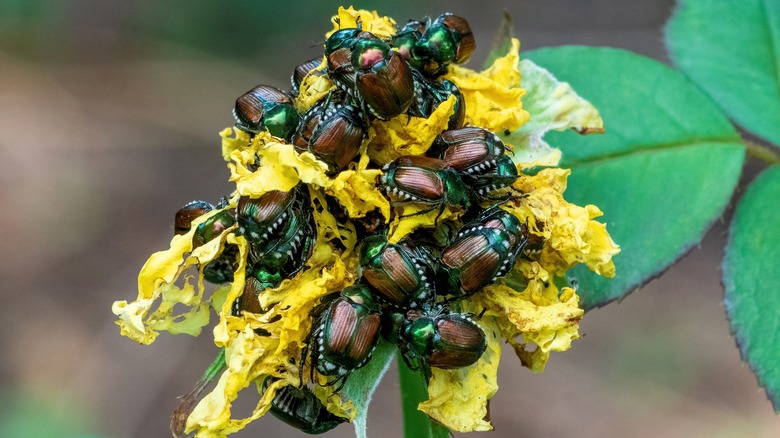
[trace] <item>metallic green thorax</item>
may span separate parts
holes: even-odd
[[[474,315],[468,314],[449,313],[443,309],[427,309],[426,313],[421,314],[413,312],[408,313],[399,334],[399,345],[405,361],[409,364],[417,362],[426,370],[428,366],[447,369],[459,368],[471,365],[479,359],[486,349],[486,339],[484,333],[474,320]]]
[[[273,102],[263,102],[265,116],[263,124],[270,134],[281,139],[288,139],[296,129],[300,121],[300,117],[294,106],[287,104],[280,104]]]
[[[193,246],[196,247],[200,246],[208,242],[217,237],[228,228],[235,224],[235,219],[233,215],[234,211],[232,210],[224,210],[214,215],[198,225],[193,237]]]

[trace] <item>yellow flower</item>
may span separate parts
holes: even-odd
[[[381,166],[403,155],[424,155],[436,136],[447,128],[457,98],[450,96],[425,119],[403,114],[387,121],[373,120],[356,162],[334,175],[325,163],[309,152],[300,153],[292,146],[264,131],[253,136],[232,127],[222,131],[222,152],[236,189],[227,205],[197,218],[187,234],[173,237],[169,249],[153,254],[139,273],[137,300],[115,302],[113,308],[122,334],[146,345],[154,341],[160,330],[197,336],[208,323],[212,307],[219,318],[213,329],[214,345],[224,349],[224,368],[214,389],[201,399],[186,419],[186,431],[201,437],[223,437],[239,430],[268,411],[277,391],[287,385],[314,385],[313,393],[333,415],[354,419],[358,409],[334,391],[329,379],[318,374],[309,382],[310,362],[303,371],[301,359],[309,341],[314,315],[323,297],[339,292],[359,280],[359,236],[354,221],[376,211],[384,217],[389,242],[396,242],[423,227],[436,234],[438,225],[446,223],[454,230],[463,225],[461,207],[416,205],[393,206],[377,187]],[[533,176],[520,173],[512,189],[525,196],[511,197],[500,206],[527,225],[530,239],[528,257],[518,257],[510,274],[452,306],[459,311],[481,315],[477,320],[486,337],[487,350],[474,365],[452,370],[432,368],[428,389],[429,397],[418,408],[440,423],[459,432],[492,430],[486,405],[498,389],[496,378],[503,340],[511,344],[524,366],[542,372],[552,352],[566,351],[579,336],[579,321],[583,315],[576,289],[556,287],[555,280],[576,264],[583,263],[598,275],[615,276],[613,258],[619,251],[603,224],[595,221],[602,213],[595,205],[577,206],[564,200],[568,170],[547,167]],[[459,86],[464,98],[466,123],[503,134],[518,170],[536,165],[555,166],[561,155],[540,139],[546,130],[574,128],[583,133],[604,131],[596,109],[547,72],[519,58],[519,41],[513,39],[510,51],[481,73],[452,64],[444,77]],[[306,190],[316,228],[316,240],[303,270],[267,288],[257,296],[260,313],[234,311],[234,304],[245,292],[246,280],[256,274],[246,265],[250,245],[234,225],[199,247],[192,245],[197,225],[224,211],[236,209],[240,196],[257,198],[271,191]],[[371,11],[340,8],[330,31],[358,26],[388,41],[396,31],[395,21]],[[335,88],[322,65],[303,79],[295,105],[301,114]],[[212,261],[236,253],[231,282],[208,294],[203,283],[204,268]],[[248,418],[233,419],[232,403],[244,390],[257,391],[261,398]],[[332,215],[328,200],[337,202],[349,218]],[[174,307],[187,309],[174,316]]]

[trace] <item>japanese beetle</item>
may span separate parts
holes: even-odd
[[[414,84],[411,71],[406,61],[385,42],[375,37],[371,38],[360,37],[354,46],[351,56],[352,65],[355,71],[355,86],[358,93],[358,99],[367,110],[376,117],[382,120],[387,120],[400,114],[407,110],[414,100]]]
[[[484,287],[496,281],[497,278],[506,275],[513,267],[517,254],[522,249],[522,245],[512,245],[514,238],[510,233],[498,228],[487,228],[483,226],[477,226],[459,232],[456,238],[446,247],[442,250],[439,271],[439,281],[449,286],[449,293],[460,298],[475,293]]]
[[[422,61],[422,71],[428,75],[436,76],[446,73],[448,63],[453,62],[460,64],[466,62],[474,51],[476,46],[475,39],[468,23],[464,18],[449,13],[445,13],[436,18],[426,29],[424,33],[418,40],[412,50],[413,57]]]
[[[330,96],[324,101],[315,105],[306,112],[293,138],[293,144],[298,152],[310,152],[329,165],[332,172],[337,172],[343,169],[358,155],[361,146],[367,134],[367,127],[364,122],[364,117],[359,108],[355,106],[333,100]]]
[[[510,245],[513,247],[520,245],[526,248],[530,242],[531,237],[526,224],[522,223],[516,216],[509,212],[502,209],[496,205],[481,212],[475,220],[463,225],[457,235],[461,236],[466,234],[472,230],[481,227],[499,229],[506,232],[510,238]]]
[[[289,210],[296,198],[297,190],[294,188],[288,192],[280,191],[270,191],[257,198],[251,198],[247,196],[243,196],[238,200],[237,213],[239,232],[251,242],[264,241],[282,229],[289,214]]]
[[[380,325],[380,307],[375,301],[369,288],[361,283],[346,288],[335,298],[321,305],[324,309],[317,309],[318,315],[313,324],[308,343],[311,347],[312,365],[322,375],[338,377],[331,383],[344,382],[350,372],[366,365],[378,340]]]
[[[265,128],[274,136],[283,139],[288,139],[299,123],[299,116],[289,95],[279,89],[265,85],[259,85],[240,96],[236,101],[233,113],[237,128],[252,134],[258,133]]]
[[[491,192],[512,186],[519,176],[516,165],[510,157],[505,155],[498,158],[494,167],[484,172],[464,176],[463,179],[468,185],[471,191],[476,194],[478,198],[493,199],[498,198],[490,195]]]
[[[413,363],[420,363],[424,368],[431,367],[446,369],[454,369],[472,365],[477,362],[484,352],[487,345],[484,332],[474,320],[474,315],[469,314],[451,313],[440,307],[423,311],[408,311],[397,335],[398,345],[404,359],[411,368],[416,368]]]
[[[506,147],[496,135],[482,128],[470,126],[459,129],[445,131],[435,138],[427,153],[430,156],[441,159],[463,176],[482,173],[489,169],[496,167],[498,159],[504,155]]]
[[[300,85],[303,80],[309,73],[313,71],[321,65],[322,59],[320,58],[315,58],[296,66],[291,77],[291,96],[298,96],[300,89]],[[320,75],[325,73],[323,71]]]
[[[289,384],[277,390],[270,407],[270,413],[287,424],[308,434],[322,434],[349,420],[330,413],[312,391],[306,387],[298,388]],[[273,379],[268,377],[263,384],[264,391],[269,387]]]
[[[203,245],[222,234],[226,229],[231,227],[235,224],[234,211],[232,209],[218,212],[197,226],[196,230],[193,236],[193,249]]]
[[[448,80],[444,80],[438,81],[427,78],[417,70],[413,70],[412,73],[414,84],[416,98],[409,110],[409,114],[416,117],[428,118],[437,108],[440,104],[448,99],[452,95],[456,95],[456,101],[453,113],[450,117],[447,129],[450,130],[461,128],[465,120],[465,100],[459,88],[452,82]]]
[[[392,38],[392,46],[397,49],[399,55],[403,57],[413,68],[418,69],[422,67],[422,63],[412,55],[412,51],[414,46],[425,31],[426,25],[424,22],[416,20],[409,20],[405,26],[399,30]]]
[[[470,204],[467,188],[455,170],[449,167],[444,161],[435,158],[408,155],[400,157],[388,164],[383,169],[384,174],[379,177],[379,183],[396,206],[411,203],[415,203],[432,206],[421,214],[439,207],[440,214],[447,205],[456,205],[467,209]]]
[[[254,268],[261,268],[269,272],[280,273],[286,278],[294,276],[304,267],[310,256],[316,239],[314,231],[313,218],[310,207],[301,202],[293,205],[288,215],[285,211],[284,227],[278,236],[262,241],[249,243],[249,264]]]
[[[176,212],[174,223],[174,231],[176,235],[183,235],[190,231],[192,221],[206,213],[214,209],[213,205],[205,201],[197,200],[188,203]]]
[[[241,316],[241,312],[244,311],[257,314],[264,313],[266,310],[261,307],[258,296],[266,289],[277,287],[283,279],[282,275],[277,272],[272,272],[262,269],[248,269],[245,281],[245,286],[241,296],[237,298],[233,305],[232,312],[233,316]]]
[[[358,28],[348,28],[336,31],[326,40],[324,53],[326,60],[328,74],[337,86],[348,93],[352,93],[355,87],[355,70],[352,64],[352,51],[355,44],[361,38],[376,38],[375,36]]]
[[[417,251],[404,244],[389,244],[385,235],[374,235],[366,238],[362,244],[360,254],[361,275],[364,281],[374,289],[380,300],[398,308],[415,308],[435,297],[434,286],[435,272],[429,261]]]

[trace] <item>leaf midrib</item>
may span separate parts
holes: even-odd
[[[719,138],[710,140],[706,139],[700,139],[692,142],[688,141],[684,142],[661,143],[650,146],[652,147],[639,146],[628,148],[610,153],[581,159],[563,162],[562,167],[570,168],[585,164],[592,164],[600,161],[604,161],[642,153],[650,153],[669,149],[695,147],[717,145],[743,145],[740,138],[736,138],[729,140]]]
[[[776,42],[780,36],[777,31],[772,25],[772,21],[770,18],[770,10],[767,4],[767,0],[763,0],[761,4],[763,8],[764,15],[767,25],[769,40],[769,44],[775,72],[775,83],[777,91],[777,95],[780,96],[780,58],[778,55],[778,49]]]

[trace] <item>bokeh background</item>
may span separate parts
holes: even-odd
[[[120,335],[109,308],[114,300],[135,298],[136,274],[150,253],[165,248],[172,233],[172,216],[181,205],[195,198],[214,201],[231,190],[216,133],[233,122],[230,113],[235,97],[261,82],[286,89],[293,66],[318,54],[338,1],[309,2],[146,0],[2,0],[0,6],[0,230],[0,437],[168,437],[168,419],[179,395],[187,392],[216,354],[208,328],[200,338],[162,334],[152,346],[140,346]],[[490,405],[495,430],[490,437],[655,437],[767,437],[780,435],[780,422],[747,366],[743,365],[723,313],[719,263],[725,238],[724,224],[717,222],[699,247],[660,278],[622,301],[587,314],[580,329],[584,336],[569,352],[553,356],[545,374],[530,374],[507,348],[500,372],[500,390]],[[622,47],[667,62],[660,29],[673,8],[673,0],[627,2],[622,0],[356,2],[354,6],[375,9],[400,21],[450,11],[469,18],[479,46],[470,66],[480,67],[505,9],[511,14],[525,50],[564,43]],[[402,436],[397,375],[393,369],[380,386],[370,410],[369,437]],[[304,436],[268,415],[237,436]],[[255,400],[238,401],[237,414],[247,415]],[[342,425],[327,436],[352,436],[351,427]]]

